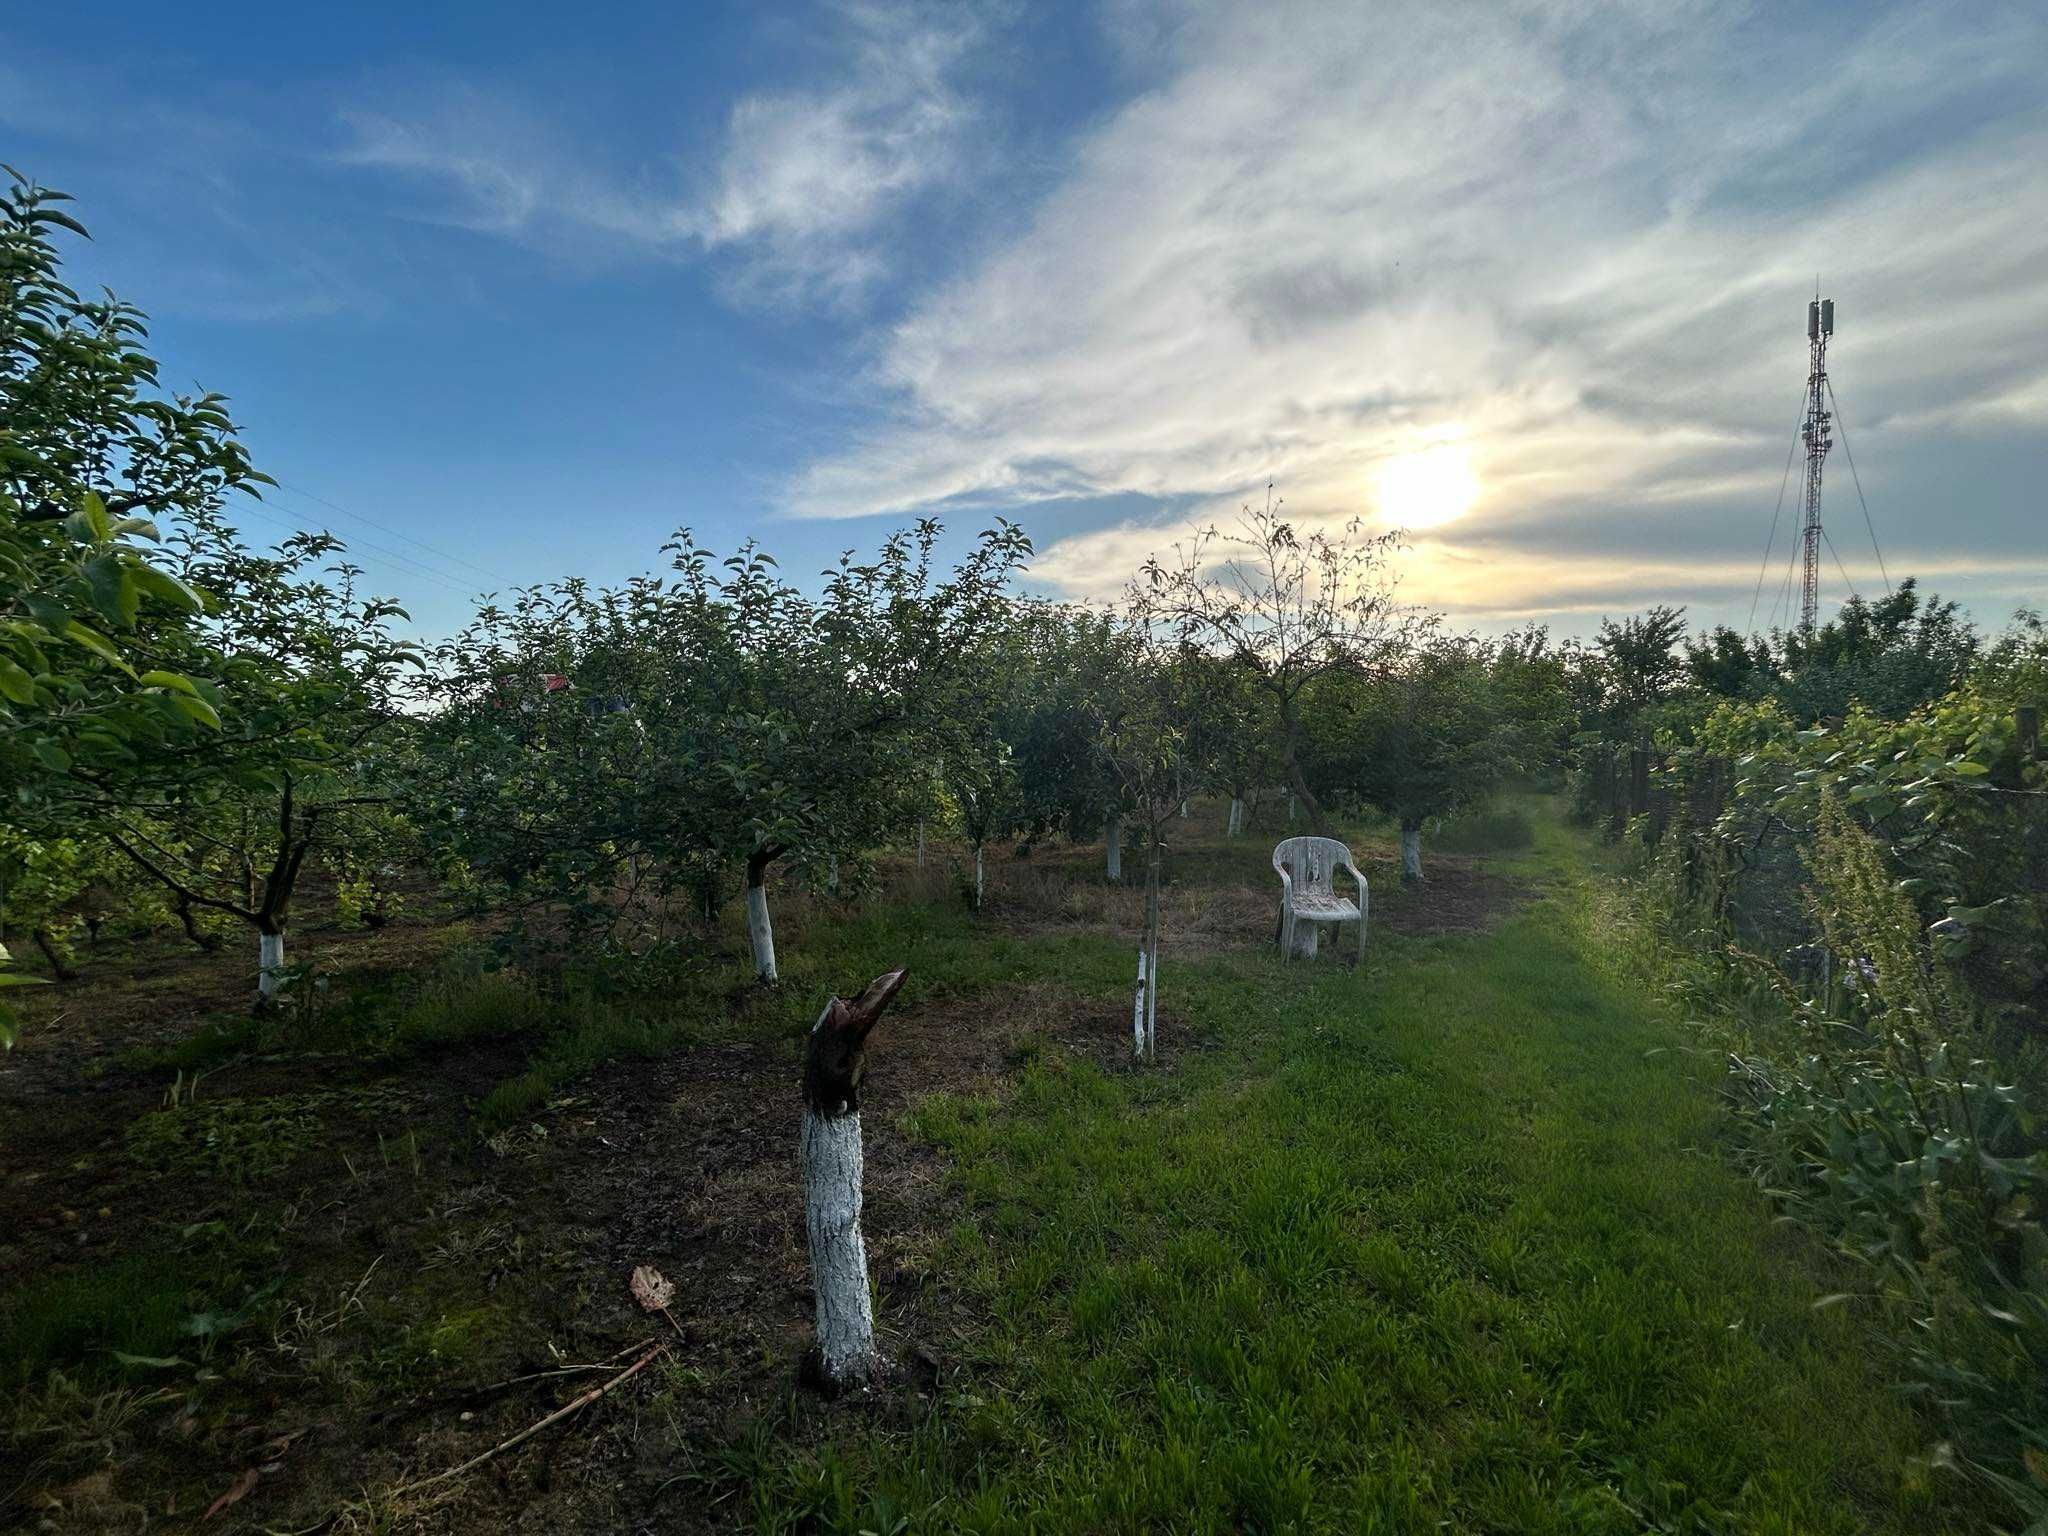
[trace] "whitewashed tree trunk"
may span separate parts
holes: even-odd
[[[764,884],[750,883],[746,890],[748,924],[757,976],[761,981],[775,982],[778,978],[773,932]]]
[[[979,911],[983,905],[985,888],[984,851],[981,845],[977,844],[974,851],[974,908]]]
[[[273,1002],[280,987],[285,966],[284,935],[280,933],[259,933],[259,997],[265,1003]]]
[[[1108,818],[1105,829],[1107,878],[1119,882],[1122,877],[1122,855],[1121,814],[1113,812]]]
[[[864,1378],[875,1366],[873,1323],[864,1241],[860,1223],[863,1199],[864,1159],[859,1111],[829,1116],[807,1106],[803,1117],[802,1140],[806,1203],[806,1227],[816,1303],[816,1333],[820,1364],[827,1379],[838,1385]]]
[[[1179,811],[1180,818],[1185,819],[1189,817],[1189,804],[1187,800],[1183,799],[1180,804]]]
[[[1156,1026],[1156,1013],[1159,961],[1158,944],[1159,938],[1158,925],[1156,916],[1149,939],[1145,1003],[1146,1013],[1144,1029],[1144,1057],[1149,1062],[1157,1062]]]
[[[858,1098],[865,1040],[905,978],[901,969],[878,977],[853,1004],[831,997],[813,1027],[805,1061],[801,1145],[805,1184],[805,1221],[816,1307],[816,1360],[822,1381],[832,1390],[870,1378],[877,1362],[862,1224],[864,1158]]]
[[[1403,826],[1400,833],[1402,876],[1403,882],[1420,882],[1424,879],[1421,858],[1421,826]]]
[[[1160,873],[1161,857],[1159,828],[1155,818],[1151,826],[1152,835],[1148,861],[1145,933],[1145,971],[1143,1055],[1147,1061],[1156,1061],[1156,1004],[1158,988],[1160,915]]]
[[[1134,1058],[1144,1059],[1146,1043],[1146,1009],[1148,990],[1148,958],[1146,946],[1142,938],[1137,953],[1136,988],[1134,995],[1133,1022]]]
[[[1235,796],[1231,799],[1227,827],[1227,836],[1240,836],[1244,830],[1244,802],[1241,796]]]
[[[1288,809],[1287,818],[1290,825],[1296,821],[1296,795],[1290,791],[1288,802]]]
[[[926,855],[926,830],[924,821],[920,819],[917,829],[916,855],[917,866],[920,870],[925,867]]]

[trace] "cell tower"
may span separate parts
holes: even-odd
[[[1817,297],[1808,304],[1807,328],[1810,347],[1810,369],[1802,434],[1806,448],[1806,460],[1801,601],[1801,631],[1810,634],[1816,625],[1818,602],[1819,551],[1822,537],[1821,505],[1824,462],[1832,444],[1832,416],[1828,406],[1829,392],[1826,369],[1826,348],[1834,330],[1834,301]]]

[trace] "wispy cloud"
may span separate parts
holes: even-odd
[[[1417,576],[1468,594],[1483,580],[1492,606],[1542,606],[1559,573],[1527,555],[1590,509],[1631,508],[1633,519],[1609,523],[1616,566],[1658,555],[1672,526],[1773,495],[1804,369],[1801,307],[1818,270],[1842,303],[1844,387],[1871,428],[1932,398],[1969,418],[2038,425],[2048,347],[2048,113],[2027,84],[2048,61],[2048,23],[2022,7],[1973,11],[1970,26],[1908,6],[1840,38],[1839,18],[1717,4],[1590,7],[1562,1],[1529,4],[1116,6],[1110,16],[1143,88],[1088,137],[1021,237],[909,312],[887,335],[870,379],[892,404],[873,432],[794,477],[789,504],[804,516],[860,516],[937,504],[1136,492],[1206,515],[1274,477],[1305,516],[1397,515],[1375,499],[1386,459],[1449,437],[1465,442],[1484,488],[1475,512],[1432,540],[1484,576],[1451,583],[1449,555]],[[1182,522],[1086,533],[1049,551],[1039,575],[1072,591],[1096,591]],[[1748,521],[1723,546],[1753,562]]]
[[[977,107],[953,83],[956,69],[985,29],[981,12],[964,5],[941,11],[868,3],[845,8],[838,78],[820,89],[748,95],[733,107],[715,189],[706,202],[681,214],[684,227],[710,247],[733,247],[748,258],[747,281],[770,289],[841,296],[862,288],[876,276],[883,257],[869,238],[879,224],[925,189],[956,177]]]
[[[729,290],[740,299],[840,303],[857,299],[890,270],[886,224],[921,194],[958,176],[977,108],[956,82],[960,67],[988,32],[990,11],[980,4],[930,5],[898,0],[842,0],[822,11],[808,51],[823,61],[804,84],[750,91],[733,102],[717,145],[679,147],[659,161],[621,169],[547,119],[542,110],[457,83],[407,90],[405,105],[354,106],[341,113],[351,140],[340,156],[347,164],[399,174],[432,190],[415,214],[581,258],[654,254],[718,259]]]

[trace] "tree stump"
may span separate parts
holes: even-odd
[[[803,1077],[804,1110],[801,1139],[805,1183],[806,1227],[816,1304],[816,1342],[804,1375],[829,1392],[866,1379],[877,1365],[864,1241],[860,1225],[863,1196],[864,1160],[858,1102],[866,1039],[901,986],[906,973],[899,968],[877,978],[852,1003],[835,996],[826,1003],[810,1034]]]

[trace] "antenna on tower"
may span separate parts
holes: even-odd
[[[1807,321],[1810,361],[1802,435],[1806,448],[1805,495],[1802,534],[1801,632],[1811,634],[1816,624],[1818,604],[1819,555],[1822,538],[1821,504],[1824,463],[1832,444],[1832,416],[1826,366],[1826,348],[1834,330],[1834,301],[1820,296],[1816,284],[1816,297],[1809,303]]]

